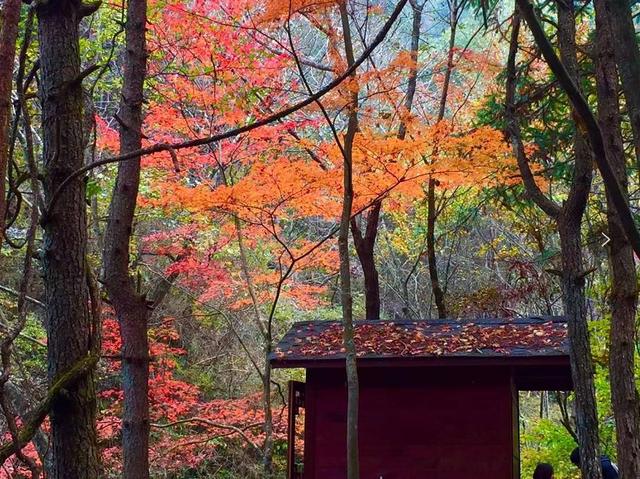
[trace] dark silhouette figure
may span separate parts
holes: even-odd
[[[539,463],[536,468],[533,474],[533,479],[553,479],[554,469],[550,464],[546,463]]]
[[[612,462],[608,456],[602,455],[600,460],[601,462],[603,479],[619,479],[618,469],[616,465]],[[575,448],[570,455],[570,459],[572,463],[578,467],[580,467],[580,463],[579,448]]]

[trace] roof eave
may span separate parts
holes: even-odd
[[[523,356],[510,356],[506,355],[500,356],[461,356],[399,357],[366,357],[357,359],[358,367],[445,367],[468,366],[555,366],[565,367],[570,365],[568,353],[560,353],[554,354]],[[318,368],[343,368],[345,363],[344,357],[322,358],[306,358],[300,357],[280,358],[272,354],[270,360],[271,368],[285,369],[301,368],[305,369]]]

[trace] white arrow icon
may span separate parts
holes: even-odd
[[[604,243],[602,243],[602,247],[603,247],[607,246],[610,241],[611,241],[610,237],[608,237],[603,231],[602,234],[606,239]]]

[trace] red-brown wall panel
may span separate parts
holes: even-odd
[[[360,370],[360,450],[362,479],[513,479],[514,433],[512,422],[512,398],[509,368],[410,368],[368,368]],[[309,369],[307,373],[305,455],[304,479],[346,479],[345,449],[346,389],[343,369]]]

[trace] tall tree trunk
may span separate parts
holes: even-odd
[[[438,213],[436,205],[436,191],[437,183],[436,179],[431,177],[428,182],[427,191],[427,236],[426,240],[427,250],[427,258],[432,291],[439,318],[443,319],[447,317],[447,311],[444,291],[440,283],[437,265],[435,229]],[[438,122],[442,121],[445,115],[451,78],[454,66],[453,62],[454,56],[457,28],[460,12],[457,0],[454,0],[450,5],[450,34],[446,68],[443,82],[437,119]],[[437,149],[433,156],[437,156]]]
[[[580,447],[581,469],[584,479],[602,479],[599,457],[598,419],[593,375],[594,371],[589,340],[586,305],[584,290],[584,268],[582,254],[580,227],[582,214],[576,219],[578,212],[566,209],[558,221],[558,227],[560,238],[562,262],[562,286],[564,311],[568,321],[568,334],[571,343],[570,355],[575,396],[576,426]]]
[[[581,225],[592,181],[592,157],[587,142],[577,127],[574,139],[574,168],[572,182],[567,199],[561,207],[545,195],[536,184],[528,163],[521,138],[515,110],[516,76],[515,56],[517,52],[520,13],[517,8],[514,14],[508,65],[506,112],[508,130],[528,196],[546,213],[556,221],[561,245],[562,276],[561,280],[564,311],[568,321],[568,333],[571,345],[570,355],[576,400],[577,433],[580,445],[582,475],[586,479],[598,479],[602,478],[599,458],[598,425],[593,376],[594,370],[590,348],[584,288],[584,269],[581,244]],[[559,49],[566,70],[575,84],[579,84],[578,68],[575,39],[575,20],[572,2],[558,2],[558,29]],[[530,26],[535,20],[529,11],[523,12]],[[531,8],[527,2],[518,2],[520,8]]]
[[[417,0],[409,0],[412,10],[412,26],[410,52],[412,62],[409,71],[406,96],[404,103],[405,110],[404,114],[409,115],[412,111],[414,99],[417,87],[418,63],[420,37],[424,4],[419,4]],[[397,135],[400,140],[406,138],[407,128],[406,121],[401,121]]]
[[[275,298],[266,328],[260,310],[260,305],[249,270],[248,260],[246,252],[240,220],[237,215],[233,217],[239,249],[242,273],[244,277],[253,308],[253,318],[257,329],[263,341],[264,361],[264,371],[260,372],[263,389],[263,399],[262,403],[264,415],[264,421],[263,430],[265,435],[262,454],[263,471],[265,479],[273,476],[273,419],[271,393],[271,382],[272,370],[271,363],[269,358],[273,348],[272,329],[272,322],[277,300]],[[223,169],[220,169],[225,180],[225,184],[229,184]]]
[[[564,309],[568,319],[568,332],[571,343],[570,353],[576,400],[577,433],[580,440],[581,469],[585,479],[598,479],[602,476],[599,458],[599,433],[594,381],[594,370],[589,339],[588,322],[584,289],[584,268],[581,243],[581,225],[588,198],[592,177],[593,160],[591,150],[580,128],[576,128],[574,139],[574,171],[570,193],[558,221],[562,258],[562,284]],[[570,76],[576,85],[580,85],[575,29],[575,14],[572,2],[557,1],[558,11],[558,44],[561,60]],[[577,112],[573,111],[573,116],[577,118]]]
[[[271,392],[271,381],[272,374],[271,363],[269,357],[272,351],[272,341],[269,334],[269,338],[264,347],[265,355],[264,371],[262,375],[263,389],[263,401],[264,423],[263,430],[265,434],[265,439],[263,447],[263,455],[262,459],[263,465],[263,471],[265,479],[273,478],[273,449],[274,445],[273,436],[273,418]]]
[[[55,206],[44,218],[43,262],[48,346],[48,375],[50,384],[62,373],[88,356],[98,338],[97,324],[92,324],[88,271],[86,262],[87,234],[85,199],[85,185],[82,178],[76,178],[62,191]],[[83,166],[83,99],[79,49],[78,25],[82,15],[80,2],[66,0],[53,0],[37,6],[41,71],[40,98],[42,105],[42,122],[44,149],[44,190],[46,199],[50,202],[59,185],[75,170]],[[99,463],[95,423],[96,403],[93,371],[91,370],[66,388],[64,397],[55,400],[50,411],[52,464],[48,477],[52,479],[94,479],[99,476]]]
[[[435,232],[435,228],[437,215],[436,206],[436,180],[429,177],[427,189],[427,232],[426,243],[427,259],[432,292],[439,318],[443,319],[447,317],[446,304],[443,290],[440,284],[437,266]]]
[[[271,393],[272,389],[272,366],[269,358],[273,348],[272,322],[279,295],[276,295],[266,327],[261,313],[259,300],[250,274],[248,260],[239,216],[233,216],[238,245],[242,272],[253,308],[253,318],[257,329],[263,341],[264,361],[264,371],[259,371],[262,381],[263,392],[262,403],[264,418],[263,429],[265,438],[263,445],[262,456],[263,474],[266,479],[273,477],[273,450],[274,446],[273,433],[273,418]],[[220,168],[225,184],[229,185],[224,169]]]
[[[600,3],[601,15],[606,13],[610,20],[610,31],[613,35],[613,46],[630,120],[633,136],[637,165],[640,169],[640,50],[638,46],[629,0],[611,0]]]
[[[616,424],[617,450],[618,465],[623,479],[640,477],[640,399],[635,382],[635,342],[637,337],[635,321],[637,310],[638,289],[633,250],[622,229],[611,198],[607,196],[607,216],[610,241],[608,249],[612,284],[611,293],[612,318],[610,338],[610,361],[609,365],[613,411]],[[595,0],[596,22],[596,45],[597,49],[596,76],[598,100],[598,116],[606,147],[611,154],[611,165],[624,192],[628,196],[628,183],[625,154],[621,128],[621,118],[618,97],[618,79],[614,55],[612,21],[607,6],[610,2],[603,0]]]
[[[21,4],[21,0],[5,0],[0,13],[0,65],[4,65],[0,72],[0,249],[4,238],[6,207],[6,187],[9,150],[9,120],[11,116],[11,96],[14,64]]]
[[[144,296],[137,291],[134,280],[129,273],[129,249],[140,179],[140,157],[118,164],[118,173],[109,212],[109,217],[105,233],[103,260],[104,264],[104,283],[119,321],[122,344],[122,381],[124,397],[124,405],[122,422],[123,474],[124,479],[143,479],[149,477],[149,435],[150,425],[148,392],[149,364],[148,323],[151,307]],[[121,103],[118,115],[120,126],[120,153],[124,154],[142,148],[142,122],[143,86],[146,73],[146,0],[129,0],[127,6],[125,62]]]
[[[356,251],[363,270],[365,295],[366,319],[371,320],[379,320],[381,308],[380,297],[379,277],[375,261],[375,245],[377,237],[379,220],[382,207],[382,198],[372,205],[366,217],[366,227],[364,236],[356,218],[351,219],[351,230]],[[423,4],[419,5],[417,0],[410,0],[413,14],[410,53],[413,62],[409,72],[407,91],[404,103],[405,114],[409,114],[412,108],[417,84],[417,63]],[[406,135],[406,122],[402,119],[397,135],[399,139],[404,139]]]
[[[352,93],[351,100],[348,106],[349,114],[347,129],[343,143],[343,202],[338,241],[340,262],[340,276],[343,331],[343,341],[345,349],[345,363],[347,383],[347,479],[360,479],[358,438],[359,388],[353,318],[349,249],[349,232],[353,198],[352,164],[354,139],[358,129],[358,91]],[[346,2],[340,2],[339,6],[345,46],[345,54],[348,66],[355,64]]]

